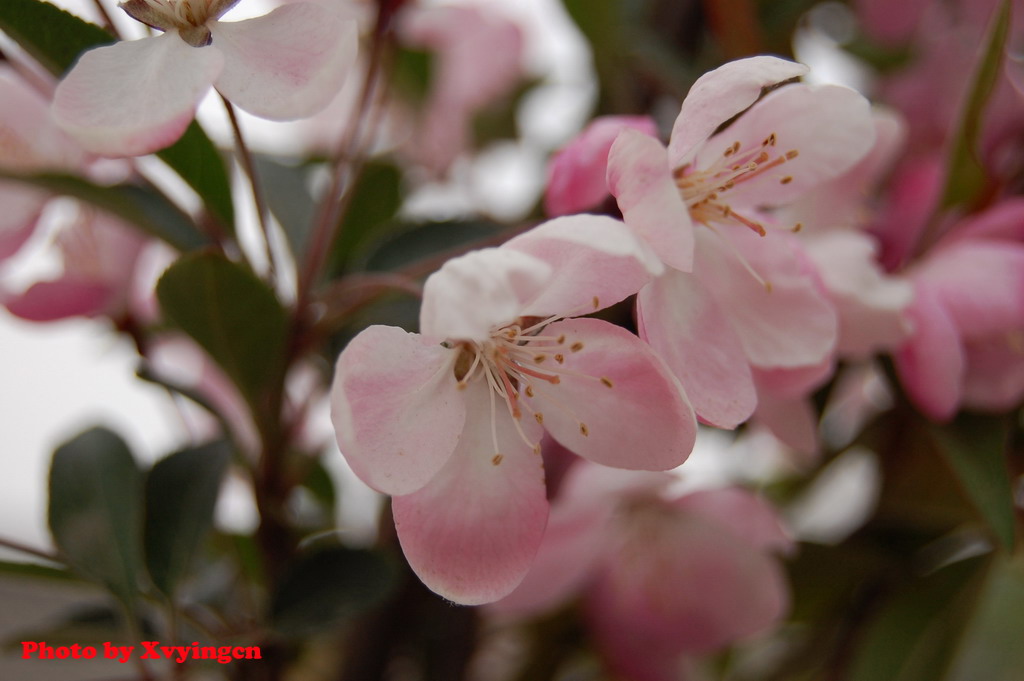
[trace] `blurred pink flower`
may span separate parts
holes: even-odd
[[[529,617],[547,612],[582,594],[587,623],[611,671],[631,681],[678,681],[689,657],[709,654],[769,629],[787,612],[789,596],[784,574],[774,554],[790,551],[792,542],[769,503],[740,488],[705,490],[683,495],[671,491],[672,476],[652,473],[624,474],[581,462],[571,470],[552,506],[550,523],[533,568],[515,591],[491,608],[501,617]]]
[[[513,589],[530,565],[544,531],[548,509],[539,447],[543,431],[577,454],[605,465],[661,471],[682,463],[692,448],[696,432],[694,415],[678,383],[646,344],[621,328],[597,319],[572,318],[620,301],[637,290],[659,264],[638,258],[638,243],[621,223],[602,216],[571,216],[547,222],[498,248],[477,251],[452,260],[426,281],[419,334],[373,325],[353,339],[339,357],[332,392],[332,416],[340,449],[357,475],[373,488],[393,496],[393,511],[400,541],[411,566],[429,587],[452,601],[470,604],[496,600]]]
[[[909,310],[915,327],[912,336],[895,354],[896,368],[910,399],[928,416],[937,420],[949,420],[962,405],[997,411],[1014,407],[1024,395],[1024,198],[1005,199],[988,210],[959,223],[905,273],[914,281],[915,299]]]
[[[49,114],[49,103],[44,96],[32,88],[20,77],[6,68],[0,68],[0,101],[4,102],[0,110],[0,169],[11,172],[24,173],[47,171],[74,172],[84,170],[87,160],[85,153],[54,126]],[[22,183],[0,181],[0,205],[4,206],[0,214],[0,262],[15,254],[32,234],[45,205],[54,195]]]
[[[519,26],[492,11],[474,7],[444,6],[440,7],[412,7],[402,13],[398,30],[402,43],[432,52],[434,59],[429,92],[418,117],[415,132],[406,143],[406,150],[414,160],[437,174],[442,174],[470,144],[470,133],[474,115],[496,100],[509,94],[523,77],[523,37]]]
[[[136,262],[149,241],[135,229],[113,218],[81,205],[74,220],[60,228],[55,241],[62,260],[62,273],[55,279],[36,282],[20,293],[3,293],[3,303],[12,314],[30,321],[52,321],[74,316],[106,316],[118,321],[129,312],[136,297]]]
[[[548,168],[548,179],[545,195],[545,211],[551,217],[582,212],[596,207],[610,195],[606,179],[608,153],[616,137],[623,129],[632,128],[650,136],[657,136],[657,128],[654,120],[646,116],[603,116],[595,119],[576,137],[553,156]]]
[[[193,118],[198,103],[212,85],[231,102],[254,115],[279,121],[309,116],[325,106],[339,90],[357,52],[356,24],[315,3],[296,3],[283,6],[262,17],[236,22],[221,22],[218,18],[238,0],[129,0],[119,5],[132,17],[164,32],[160,35],[98,48],[84,53],[56,90],[53,110],[57,123],[90,151],[107,156],[143,155],[168,146],[179,138]]]
[[[77,204],[66,224],[60,225],[55,241],[62,263],[62,273],[56,279],[36,282],[23,291],[3,290],[0,294],[0,301],[12,314],[31,321],[50,321],[73,316],[108,316],[116,319],[126,313],[132,301],[135,263],[147,241],[133,228],[84,204]],[[0,69],[0,99],[5,103],[0,112],[0,168],[17,173],[50,172],[90,174],[91,158],[75,143],[53,125],[46,98],[13,72]],[[0,200],[4,209],[0,217],[0,262],[15,254],[36,229],[40,216],[55,195],[22,183],[0,182]]]

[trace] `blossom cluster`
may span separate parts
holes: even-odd
[[[380,1],[374,11],[311,0],[279,0],[264,17],[223,21],[239,0],[127,0],[119,6],[147,35],[85,50],[64,73],[45,74],[24,54],[0,68],[0,268],[18,262],[52,231],[59,271],[19,286],[0,278],[0,301],[12,315],[35,323],[81,316],[107,320],[135,343],[143,377],[202,407],[186,416],[195,438],[227,437],[253,494],[267,588],[286,587],[313,527],[331,523],[294,510],[307,503],[325,440],[334,440],[352,478],[389,500],[378,540],[386,545],[392,520],[404,563],[429,590],[451,603],[477,606],[487,622],[513,626],[574,608],[607,669],[627,680],[707,679],[704,658],[781,626],[793,601],[784,563],[799,550],[799,530],[789,527],[784,501],[736,474],[702,485],[689,459],[709,433],[770,433],[788,474],[815,476],[824,450],[834,457],[884,405],[868,395],[869,383],[934,424],[948,424],[965,410],[1007,414],[1024,401],[1024,200],[1016,190],[1024,173],[1024,79],[995,36],[1011,44],[1024,35],[993,2],[969,8],[961,25],[944,4],[907,3],[893,16],[875,0],[856,3],[865,32],[884,45],[918,41],[916,58],[877,81],[877,104],[849,86],[824,83],[802,62],[765,54],[732,60],[696,78],[667,121],[643,115],[599,115],[549,158],[543,195],[531,220],[484,242],[430,252],[429,266],[373,262],[399,230],[349,224],[345,211],[375,190],[360,183],[376,154],[424,186],[464,171],[476,116],[523,81],[528,41],[521,26],[477,8]],[[299,123],[322,175],[296,173],[287,207],[267,206],[255,159],[278,170],[295,168],[248,149],[235,107],[258,118]],[[212,87],[230,120],[244,192],[223,172],[227,208],[203,173],[187,167],[198,107]],[[433,62],[425,93],[379,87],[391,68],[426,51]],[[198,194],[179,202],[140,158],[154,152]],[[414,297],[418,313],[400,325],[366,312],[388,296]],[[288,215],[311,185],[321,194],[296,237]],[[243,242],[242,193],[255,204],[256,246]],[[974,89],[947,74],[977,63]],[[839,412],[841,436],[823,426],[822,410]],[[913,32],[920,24],[953,39],[936,41]],[[973,58],[981,33],[988,53]],[[317,410],[332,424],[317,431]]]

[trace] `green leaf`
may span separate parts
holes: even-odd
[[[180,578],[187,573],[213,523],[213,515],[222,479],[231,457],[230,446],[222,440],[201,446],[176,452],[157,462],[148,474],[145,484],[145,514],[144,540],[146,564],[153,583],[166,594],[172,595]]]
[[[355,187],[337,238],[332,246],[331,257],[331,271],[339,272],[351,266],[357,258],[374,240],[382,237],[400,208],[402,198],[401,189],[401,172],[393,165],[382,162],[371,162],[364,166]]]
[[[1004,421],[996,417],[961,415],[955,422],[947,426],[934,428],[932,434],[944,458],[957,477],[965,492],[1004,549],[1012,551],[1015,541],[1015,513],[1012,487],[1004,455],[1006,447],[1007,430]]]
[[[157,284],[157,297],[167,318],[199,343],[232,379],[252,405],[258,404],[262,390],[281,372],[287,333],[287,314],[271,288],[248,269],[217,254],[199,253],[184,256],[169,267]]]
[[[315,203],[308,185],[309,167],[301,164],[291,164],[266,155],[256,155],[254,158],[257,174],[262,183],[269,208],[281,224],[293,253],[298,260],[305,253],[315,214]]]
[[[116,38],[105,30],[51,4],[37,0],[3,0],[0,4],[0,28],[48,70],[59,77],[71,67],[83,51],[99,46],[116,42]]]
[[[474,244],[499,236],[502,227],[498,224],[482,221],[433,222],[424,224],[404,225],[368,248],[362,264],[367,270],[382,271],[391,271],[414,264],[428,257],[446,254],[457,248]]]
[[[59,447],[54,454],[50,470],[48,520],[55,543],[68,565],[87,578],[100,582],[127,603],[131,603],[136,592],[136,579],[141,563],[141,476],[127,444],[117,435],[107,429],[95,428],[81,434]]]
[[[183,136],[173,145],[158,152],[157,156],[179,175],[202,199],[210,213],[230,234],[234,230],[234,209],[229,178],[223,156],[196,121],[192,121]]]
[[[849,679],[853,681],[935,681],[952,658],[952,646],[964,629],[964,616],[969,612],[976,585],[981,577],[984,558],[974,558],[948,566],[903,588],[880,612],[869,626],[855,655]]]
[[[956,651],[955,658],[947,674],[943,677],[944,681],[1019,681],[1024,664],[1024,648],[1021,644],[1021,634],[1024,630],[1024,567],[1019,556],[1014,559],[1004,556],[997,556],[990,569],[984,587],[977,600],[975,609]]]
[[[397,570],[393,560],[380,552],[342,547],[336,545],[312,550],[300,556],[285,575],[271,604],[271,622],[275,629],[287,635],[302,636],[341,624],[364,611],[383,602],[390,594],[396,582]]]
[[[396,89],[400,92],[403,98],[421,106],[424,103],[429,92],[434,70],[434,55],[429,51],[411,49],[406,47],[396,46],[393,59],[393,78]]]
[[[979,50],[979,57],[970,81],[971,85],[960,111],[947,162],[948,173],[941,203],[942,208],[973,205],[984,195],[988,181],[987,175],[977,156],[977,147],[983,112],[993,90],[1000,71],[1010,22],[1010,0],[1003,0],[994,13],[992,21]]]
[[[81,579],[76,575],[64,569],[38,563],[10,561],[0,561],[0,574],[6,576],[29,577],[50,580],[75,582]]]
[[[197,230],[191,219],[159,193],[134,184],[121,184],[109,186],[97,185],[79,176],[54,173],[22,175],[0,170],[0,178],[21,182],[44,189],[55,194],[73,197],[103,210],[182,251],[195,249],[208,244],[207,238]]]

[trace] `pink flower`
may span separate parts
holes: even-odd
[[[913,297],[912,285],[905,277],[887,273],[879,260],[881,249],[875,238],[862,230],[874,216],[870,199],[889,172],[897,155],[904,147],[906,127],[901,117],[894,112],[880,108],[873,111],[873,122],[876,134],[875,143],[863,158],[841,175],[821,185],[781,211],[787,221],[803,224],[800,236],[807,253],[816,265],[823,288],[837,313],[838,329],[836,352],[840,357],[862,359],[876,352],[893,349],[904,341],[911,328],[905,312]],[[913,236],[915,222],[907,211],[902,211],[903,227]],[[927,201],[928,194],[917,196]]]
[[[238,0],[129,0],[120,6],[135,18],[165,33],[154,37],[97,48],[83,54],[56,90],[53,113],[58,124],[90,151],[107,156],[132,156],[156,151],[175,142],[190,123],[199,102],[211,85],[237,106],[259,117],[284,120],[309,116],[325,106],[338,91],[355,56],[357,37],[354,22],[346,21],[325,8],[312,3],[296,3],[280,7],[265,16],[238,22],[221,22],[218,18]]]
[[[543,613],[582,593],[586,621],[600,653],[614,673],[635,681],[675,681],[689,656],[706,655],[771,628],[786,613],[789,597],[783,573],[773,554],[790,550],[792,543],[772,508],[763,500],[737,487],[700,491],[681,496],[670,489],[671,476],[655,474],[616,474],[582,462],[573,468],[553,504],[549,527],[532,570],[512,594],[493,606],[498,615],[523,617]]]
[[[12,314],[30,321],[52,321],[74,316],[107,316],[116,320],[126,314],[134,301],[137,262],[148,240],[135,229],[115,219],[81,205],[74,220],[61,228],[55,240],[64,266],[61,275],[55,279],[36,282],[19,294],[4,294],[3,303]]]
[[[895,355],[897,371],[910,399],[926,414],[937,421],[950,419],[961,405],[999,411],[1012,408],[1024,397],[1024,199],[1006,199],[984,213],[960,223],[906,273],[914,282],[915,298],[910,310],[914,333]]]
[[[524,76],[522,32],[516,24],[482,8],[449,6],[412,8],[402,13],[399,33],[404,43],[432,52],[435,58],[430,87],[416,131],[407,144],[412,157],[435,173],[443,173],[470,144],[469,138],[474,115],[500,98],[511,94],[514,87]]]
[[[548,168],[548,179],[545,196],[545,211],[551,217],[582,212],[596,207],[609,196],[606,173],[608,155],[613,142],[623,129],[631,128],[652,136],[658,134],[654,120],[646,116],[604,116],[595,119],[575,138],[553,156]]]
[[[63,265],[62,275],[53,280],[36,282],[23,291],[1,291],[0,300],[12,314],[31,321],[49,321],[74,316],[121,316],[129,307],[136,261],[146,241],[135,229],[80,203],[57,234],[56,243]],[[0,98],[5,103],[0,115],[0,167],[11,171],[25,173],[50,171],[87,174],[90,170],[90,159],[80,147],[55,127],[50,117],[48,101],[13,73],[3,70],[0,74]],[[20,183],[0,183],[0,200],[4,209],[0,217],[0,261],[14,255],[35,230],[40,217],[53,195]]]
[[[638,317],[641,334],[662,356],[687,388],[699,417],[716,426],[733,427],[750,416],[757,401],[751,368],[786,369],[819,364],[833,351],[836,335],[836,316],[818,281],[815,267],[793,235],[774,229],[772,210],[796,200],[823,182],[845,172],[871,148],[875,134],[867,101],[853,90],[832,86],[814,87],[798,84],[778,88],[758,100],[763,88],[804,74],[807,67],[771,57],[756,57],[727,64],[699,78],[684,101],[667,150],[656,140],[629,129],[619,135],[609,154],[608,183],[627,222],[653,249],[670,269],[638,293]],[[721,133],[713,134],[722,124],[750,107]],[[777,225],[796,230],[800,225]]]
[[[426,281],[419,335],[384,326],[371,326],[354,339],[339,357],[332,392],[332,416],[340,449],[357,475],[373,488],[394,496],[393,510],[399,537],[410,565],[429,587],[452,601],[470,604],[496,600],[513,589],[528,569],[543,535],[548,512],[539,442],[544,431],[572,451],[595,462],[623,468],[663,470],[679,465],[692,450],[696,429],[693,413],[677,382],[648,347],[629,332],[598,319],[574,318],[618,301],[638,290],[658,264],[643,261],[637,242],[621,223],[605,217],[575,216],[549,221],[499,248],[474,252],[450,261]]]
[[[0,110],[0,168],[7,171],[25,173],[48,171],[79,171],[85,169],[86,159],[84,152],[55,127],[50,119],[48,101],[14,73],[6,69],[0,69],[0,101],[4,102]],[[25,184],[0,181],[0,205],[4,206],[0,214],[0,262],[15,254],[32,234],[45,205],[53,196],[47,192],[34,189]]]

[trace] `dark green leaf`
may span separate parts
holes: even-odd
[[[102,28],[87,22],[49,3],[36,0],[3,0],[0,4],[0,28],[38,61],[45,68],[55,75],[60,76],[71,67],[82,52],[98,46],[115,42],[116,38]]]
[[[1024,667],[1024,647],[1021,643],[1021,636],[1024,631],[1024,568],[1019,557],[1015,559],[1000,555],[995,559],[987,576],[986,583],[977,600],[975,609],[956,651],[956,657],[943,681],[1019,681]]]
[[[141,476],[127,445],[117,434],[102,428],[95,428],[85,432],[59,447],[54,454],[50,471],[48,521],[55,543],[68,565],[84,576],[102,583],[126,602],[131,603],[136,591],[136,578],[141,562],[140,540],[141,534]]]
[[[255,160],[257,174],[263,186],[269,208],[281,224],[293,252],[298,260],[305,252],[314,217],[314,200],[307,184],[309,168],[302,165],[290,164],[265,155],[256,155]]]
[[[373,162],[365,165],[354,189],[352,198],[331,253],[331,270],[338,272],[350,266],[374,239],[380,239],[387,231],[401,204],[401,172],[393,165],[381,162]]]
[[[30,577],[50,580],[67,581],[78,581],[78,577],[67,570],[37,563],[9,561],[0,561],[0,574],[8,576]]]
[[[302,485],[311,492],[314,497],[326,508],[333,509],[336,501],[336,492],[334,483],[330,475],[321,462],[318,460],[312,464],[308,473],[302,481]]]
[[[987,175],[977,156],[977,147],[983,113],[1000,72],[1010,21],[1010,0],[1003,0],[996,9],[988,31],[979,49],[979,57],[970,81],[970,88],[960,110],[957,126],[954,130],[947,164],[948,173],[941,203],[941,207],[970,206],[983,196],[987,182]]]
[[[274,628],[287,635],[303,636],[337,625],[382,602],[391,592],[397,576],[396,566],[390,558],[378,552],[335,546],[313,549],[301,556],[286,574],[272,602],[271,619]]]
[[[149,189],[132,184],[122,184],[110,186],[97,185],[79,176],[50,173],[20,175],[0,170],[0,178],[18,181],[42,188],[55,194],[69,196],[88,203],[113,215],[182,251],[192,250],[206,245],[208,241],[204,235],[197,230],[191,219],[161,195]]]
[[[393,65],[393,76],[396,88],[401,94],[403,99],[410,100],[414,104],[421,104],[425,101],[431,83],[434,66],[432,53],[425,51],[401,47],[395,50]]]
[[[204,202],[211,214],[229,233],[233,232],[234,222],[234,210],[230,183],[224,160],[219,151],[197,122],[193,121],[179,140],[173,145],[158,152],[157,155],[181,177],[199,196]]]
[[[484,241],[497,236],[501,228],[498,224],[482,221],[472,221],[462,222],[437,222],[404,226],[370,248],[364,263],[365,269],[380,271],[392,271],[415,263],[431,256],[439,256],[460,247]]]
[[[231,457],[230,446],[223,441],[176,452],[157,462],[148,474],[145,485],[145,516],[144,539],[146,563],[153,583],[164,593],[171,595],[180,579],[188,570],[213,524],[213,515],[222,479]]]
[[[1006,444],[1007,430],[1004,422],[996,417],[962,415],[952,425],[933,429],[933,435],[940,451],[958,479],[967,495],[991,529],[993,534],[1007,551],[1011,551],[1015,542],[1015,515],[1012,486],[1004,455]]]
[[[257,404],[261,391],[280,373],[287,333],[287,313],[269,286],[245,267],[211,252],[183,256],[165,272],[157,284],[157,297],[167,318],[198,342],[232,379],[250,403]]]
[[[935,681],[952,656],[952,646],[964,628],[964,616],[970,612],[971,600],[984,566],[984,558],[975,558],[948,566],[914,583],[897,594],[871,623],[856,653],[849,681]]]

